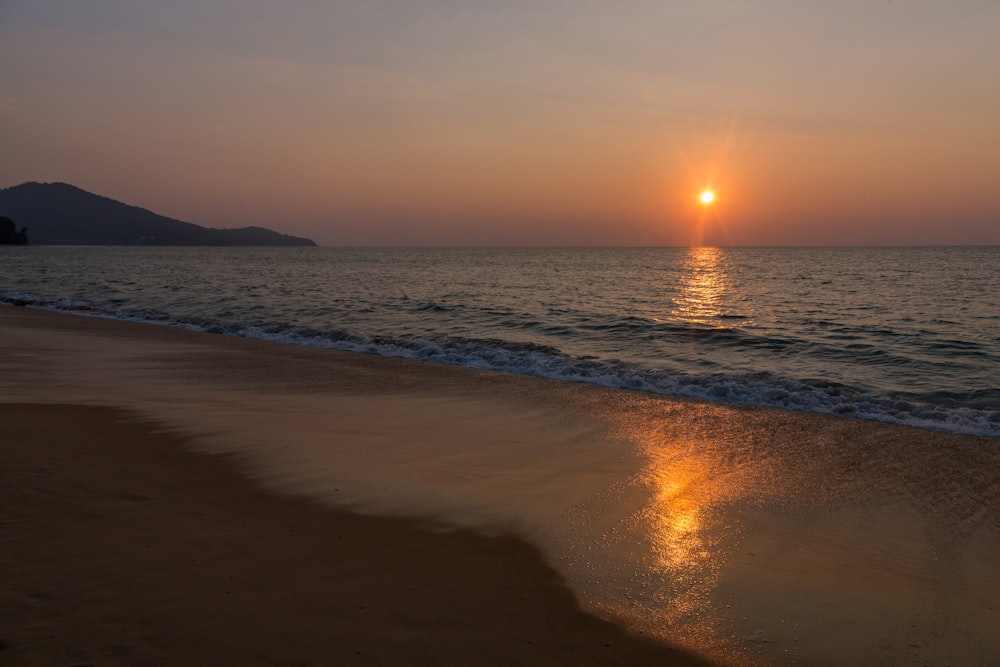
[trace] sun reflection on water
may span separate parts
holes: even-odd
[[[718,325],[717,319],[725,315],[724,301],[726,296],[731,290],[728,278],[723,265],[723,250],[711,247],[696,247],[690,249],[682,269],[678,295],[673,299],[674,305],[672,316],[678,320],[690,323],[704,325]]]

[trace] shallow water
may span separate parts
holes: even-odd
[[[1000,436],[1000,248],[638,249],[356,249],[29,247],[0,250],[0,300],[300,344],[405,357],[653,392],[858,417],[964,433]]]

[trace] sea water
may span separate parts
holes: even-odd
[[[1000,248],[481,248],[469,249],[17,247],[0,249],[0,302],[178,326],[196,330],[538,376],[655,393],[846,416],[968,434],[1000,436]]]

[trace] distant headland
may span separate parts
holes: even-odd
[[[316,246],[311,239],[292,236],[257,226],[229,229],[209,228],[159,215],[151,211],[88,192],[70,184],[30,182],[0,190],[0,214],[16,225],[20,241],[38,245],[115,245],[138,246]]]

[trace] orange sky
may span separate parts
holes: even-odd
[[[325,245],[625,245],[998,244],[1000,239],[1000,6],[995,2],[708,2],[512,0],[504,3],[447,0],[339,2],[295,1],[254,8],[235,0],[178,1],[154,6],[122,0],[0,1],[0,188],[28,181],[61,181],[198,224],[221,227],[255,224],[310,237]],[[696,199],[710,185],[719,197],[708,212]]]

